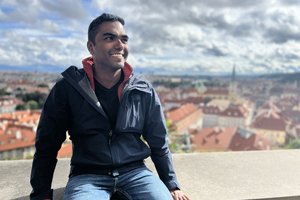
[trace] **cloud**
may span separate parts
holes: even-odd
[[[53,0],[26,0],[22,1],[14,0],[3,0],[0,4],[0,64],[12,65],[11,58],[15,59],[14,65],[23,66],[34,65],[54,65],[64,67],[73,64],[80,65],[80,59],[88,55],[85,45],[87,38],[87,29],[91,20],[104,12],[109,12],[124,17],[126,30],[130,38],[129,43],[130,51],[129,62],[140,69],[182,74],[187,73],[210,73],[214,74],[230,73],[233,66],[237,65],[237,73],[262,73],[284,71],[296,71],[300,69],[299,63],[300,53],[300,3],[296,0],[271,0],[267,1],[255,0],[187,0],[175,2],[171,0],[155,0],[147,1],[129,0],[125,2],[121,0],[93,0],[89,1],[79,0],[67,0],[63,1]]]
[[[46,0],[42,0],[44,1],[39,1],[41,2],[41,6],[48,12],[53,14],[54,13],[58,15],[58,16],[62,18],[66,18],[74,20],[82,20],[86,18],[88,12],[84,9],[83,4],[80,0],[68,0],[58,1]]]
[[[26,0],[22,1],[10,0],[12,1],[4,0],[1,4],[1,11],[0,20],[1,22],[10,23],[26,23],[31,24],[29,23],[34,23],[38,17],[39,13],[37,9],[35,9],[37,4],[38,4],[36,0],[30,1]]]
[[[300,4],[300,2],[297,0],[280,0],[281,4],[289,6],[299,6]]]
[[[217,57],[226,56],[227,54],[226,52],[219,47],[215,45],[213,45],[213,47],[205,49],[205,53],[204,51],[203,53],[208,55]]]

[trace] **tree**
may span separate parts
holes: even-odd
[[[5,88],[1,88],[0,91],[0,96],[4,96],[9,94],[6,90]]]
[[[172,125],[171,121],[167,119],[166,121],[166,125],[169,136],[169,145],[170,151],[174,153],[174,152],[178,152],[179,150],[178,144],[177,144],[173,134],[175,133],[173,132],[171,127]]]
[[[20,104],[16,106],[16,110],[26,110],[26,105],[24,104]]]
[[[30,100],[26,103],[25,108],[26,108],[30,110],[34,110],[39,109],[39,105],[36,101],[32,100]]]
[[[26,104],[25,106],[26,108],[24,109],[29,109],[34,107],[35,108],[37,103],[37,108],[35,109],[41,109],[45,101],[47,95],[43,93],[37,92],[32,92],[34,93],[29,93],[21,94],[17,95],[17,98],[21,99]],[[28,104],[29,101],[34,101],[35,103],[32,102]]]
[[[300,139],[297,139],[290,142],[290,143],[286,145],[286,148],[289,149],[300,149]]]
[[[39,86],[37,87],[44,88],[49,88],[47,84],[42,83],[37,85]]]

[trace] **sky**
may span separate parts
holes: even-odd
[[[156,0],[17,0],[0,0],[0,70],[25,70],[61,72],[69,66],[74,65],[81,67],[81,60],[90,55],[86,47],[88,26],[93,19],[105,12],[119,15],[125,19],[125,29],[129,37],[129,47],[130,53],[128,61],[138,72],[158,74],[195,75],[215,75],[230,74],[234,65],[238,74],[292,73],[300,71],[300,0]]]

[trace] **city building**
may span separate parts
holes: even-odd
[[[286,142],[287,133],[286,132],[287,125],[289,124],[288,120],[286,119],[278,113],[277,113],[273,110],[269,110],[263,113],[262,113],[256,117],[251,125],[251,129],[259,135],[269,140],[272,147],[278,147],[284,145]]]
[[[3,113],[7,113],[14,112],[17,105],[17,102],[19,102],[16,98],[12,97],[0,97],[0,114]]]
[[[251,114],[245,105],[242,105],[230,104],[224,111],[219,114],[218,123],[219,126],[228,127],[234,126],[239,127],[246,127],[249,125],[250,125],[252,117]]]
[[[201,110],[195,104],[189,103],[184,105],[183,105],[179,108],[169,111],[166,112],[166,117],[167,119],[170,123],[170,131],[174,132],[177,135],[182,135],[186,133],[188,133],[189,128],[202,128],[203,120],[203,114]]]

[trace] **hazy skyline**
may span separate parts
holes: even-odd
[[[130,37],[129,41],[130,53],[128,62],[137,69],[155,73],[186,74],[230,74],[234,65],[238,74],[253,74],[287,72],[300,72],[300,1],[296,0],[189,0],[182,1],[166,0],[153,0],[149,1],[129,0],[125,1],[119,0],[66,0],[62,1],[54,0],[1,0],[0,5],[0,69],[19,69],[61,72],[70,65],[76,65],[81,67],[81,60],[89,55],[86,46],[88,26],[91,20],[104,12],[116,14],[124,18],[126,31]]]

